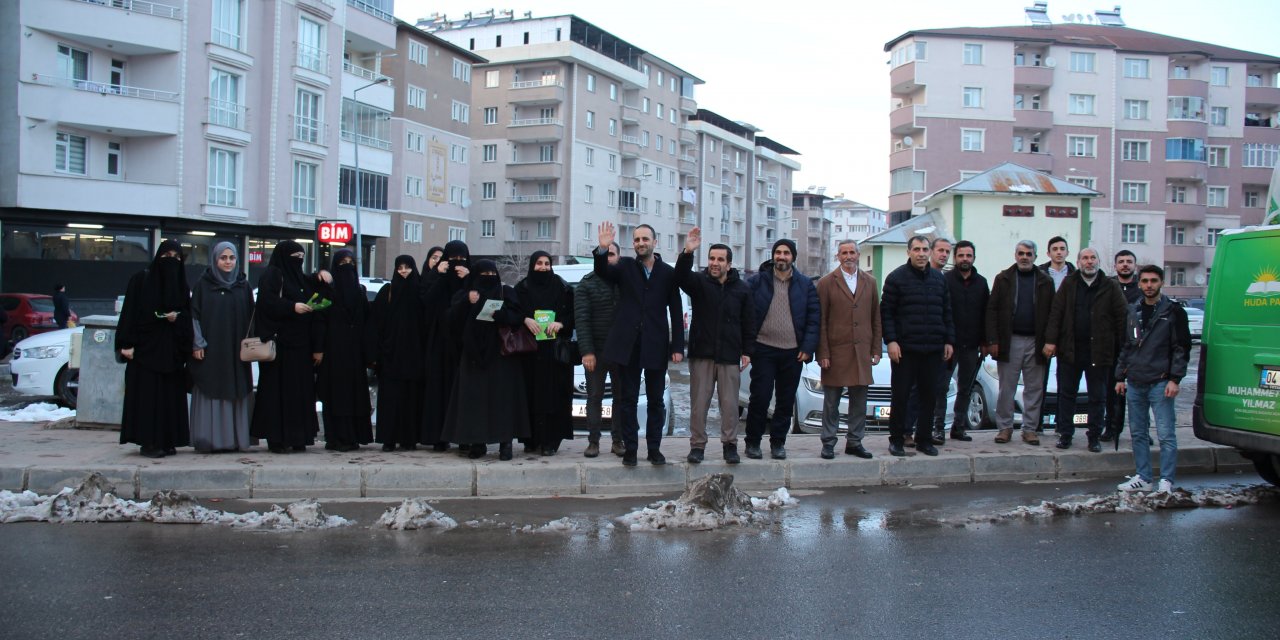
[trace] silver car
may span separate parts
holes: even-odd
[[[996,422],[996,405],[999,394],[999,374],[996,361],[987,357],[980,366],[972,393],[969,411],[969,422],[975,429],[995,427]],[[1057,360],[1055,357],[1049,364],[1049,376],[1042,405],[1043,425],[1053,426],[1057,421],[1058,391],[1056,379]],[[1078,425],[1088,425],[1088,388],[1086,379],[1082,375],[1077,395],[1076,412],[1073,416],[1073,422]],[[1014,408],[1013,425],[1017,427],[1021,426],[1024,388],[1021,377],[1014,395]]]

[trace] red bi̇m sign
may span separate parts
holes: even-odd
[[[349,223],[337,221],[326,221],[318,224],[317,231],[317,238],[319,242],[333,244],[347,244],[352,241],[353,231],[352,227]]]

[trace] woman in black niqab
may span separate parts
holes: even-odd
[[[545,330],[547,339],[539,340],[537,352],[522,358],[532,437],[525,441],[527,451],[538,451],[545,456],[555,455],[563,439],[573,438],[571,413],[573,384],[573,370],[571,365],[559,362],[556,357],[556,341],[570,339],[573,329],[573,306],[572,289],[553,271],[550,255],[544,251],[536,251],[530,257],[527,275],[515,288],[523,316],[524,328],[537,336],[545,332],[534,320],[535,311],[550,311],[554,313],[554,319]]]
[[[368,325],[369,304],[365,288],[360,284],[353,250],[343,248],[333,254],[330,269],[333,283],[321,288],[334,303],[324,313],[324,357],[318,369],[317,383],[317,397],[323,403],[325,449],[342,452],[358,450],[360,445],[372,442],[371,404],[367,368],[374,358]]]
[[[432,445],[434,451],[448,451],[449,441],[442,436],[443,425],[457,372],[460,348],[456,338],[444,322],[454,296],[464,287],[471,273],[469,249],[464,241],[452,240],[443,247],[441,258],[429,275],[424,275],[424,316],[425,332],[423,403],[419,442]]]
[[[377,349],[375,360],[378,377],[378,401],[376,441],[383,444],[383,451],[392,451],[398,446],[404,450],[414,450],[418,441],[423,409],[421,393],[424,364],[424,324],[423,291],[414,257],[402,254],[395,259],[395,271],[390,282],[382,287],[373,304]]]
[[[176,447],[188,445],[190,436],[186,398],[185,366],[193,345],[189,292],[183,268],[181,245],[171,239],[161,243],[150,266],[132,277],[128,284],[115,337],[115,349],[126,362],[124,398],[120,442],[138,444],[144,457],[158,458],[176,453]]]

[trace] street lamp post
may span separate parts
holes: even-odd
[[[358,274],[361,278],[366,275],[363,253],[361,222],[362,184],[360,173],[360,165],[359,152],[360,144],[359,119],[357,113],[353,113],[353,126],[355,130],[353,134],[354,149],[355,209],[356,247],[355,256]],[[359,91],[387,82],[390,78],[383,76],[373,82],[353,90],[353,101],[358,105],[358,95]]]

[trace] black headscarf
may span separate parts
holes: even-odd
[[[360,287],[358,272],[354,263],[341,264],[344,258],[354,258],[354,251],[345,248],[335,251],[331,259],[330,272],[333,278],[332,286],[335,298],[335,303],[342,307],[352,320],[358,320],[358,309],[365,300],[365,296]]]
[[[521,299],[521,306],[526,308],[530,312],[536,309],[555,309],[565,286],[562,279],[552,271],[536,271],[534,267],[538,259],[544,257],[550,261],[551,255],[544,251],[535,251],[529,258],[528,269],[526,277],[521,288],[526,290],[528,299]],[[525,294],[524,290],[519,293]]]
[[[421,376],[423,362],[422,358],[424,322],[419,276],[414,258],[408,255],[400,255],[394,261],[396,269],[403,265],[408,265],[412,271],[406,278],[393,271],[390,284],[383,286],[389,298],[382,301],[380,293],[380,316],[379,348],[382,371],[396,377],[406,379],[416,379]]]
[[[451,240],[444,246],[441,260],[448,261],[452,264],[460,263],[468,267],[469,270],[474,271],[470,264],[470,255],[468,246],[463,241],[457,240]],[[445,273],[452,276],[452,268]]]
[[[497,331],[494,322],[476,320],[476,316],[483,307],[484,301],[503,298],[503,287],[496,264],[493,260],[483,259],[476,262],[472,267],[465,287],[458,294],[464,296],[473,289],[479,293],[480,301],[470,305],[470,310],[465,316],[465,325],[462,335],[463,351],[473,362],[486,366],[499,354],[492,334]],[[482,272],[493,272],[494,275],[481,275]]]
[[[304,258],[295,257],[291,254],[301,252],[305,253],[305,249],[298,242],[291,240],[285,240],[278,243],[272,253],[268,266],[281,272],[283,276],[283,290],[281,294],[282,298],[295,302],[307,303],[314,292],[302,270]]]
[[[429,249],[424,258],[424,264],[423,268],[424,272],[430,269],[430,262],[431,256],[437,252],[441,252],[441,259],[444,260],[443,253],[444,249],[440,246],[434,246]]]
[[[165,313],[189,309],[190,293],[184,270],[181,245],[176,240],[165,240],[159,246],[147,273],[143,286],[141,311],[146,314]],[[177,252],[177,258],[163,257],[166,252]]]

